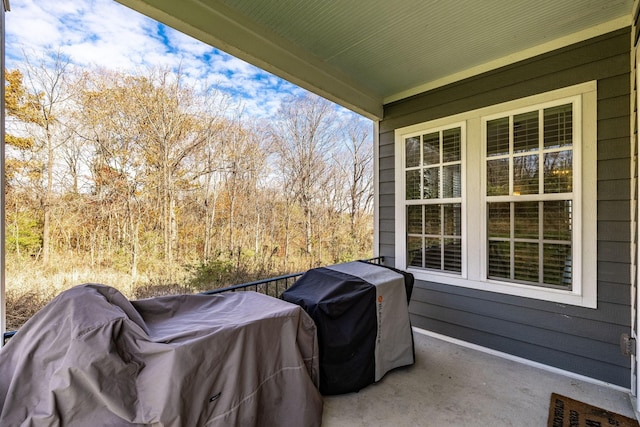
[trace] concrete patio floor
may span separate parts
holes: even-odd
[[[551,393],[553,392],[631,417],[635,417],[629,393],[623,389],[594,383],[536,367],[449,342],[414,331],[416,362],[413,366],[394,370],[386,374],[380,382],[371,385],[357,393],[324,397],[323,427],[388,426],[393,427],[416,426],[468,426],[493,427],[506,426],[527,427],[546,427]]]

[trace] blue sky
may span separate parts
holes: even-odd
[[[246,115],[258,118],[273,117],[283,99],[292,94],[303,90],[296,86],[142,15],[112,0],[10,0],[11,11],[6,14],[6,65],[8,69],[18,68],[24,53],[40,55],[59,51],[69,58],[73,64],[86,67],[96,66],[133,73],[148,66],[168,66],[174,68],[180,66],[183,73],[190,79],[214,85],[241,101]]]

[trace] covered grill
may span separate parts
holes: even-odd
[[[381,379],[389,370],[414,363],[413,337],[408,312],[408,304],[413,284],[413,276],[386,267],[363,262],[353,262],[308,270],[294,285],[283,293],[283,299],[299,305],[312,317],[316,324],[320,351],[320,391],[324,394],[337,394],[355,391]]]
[[[28,321],[0,352],[0,425],[131,426],[136,425],[189,426],[271,426],[320,426],[322,417],[322,398],[317,388],[318,374],[318,350],[314,323],[300,307],[254,292],[230,293],[212,296],[200,295],[170,296],[130,302],[114,288],[101,285],[84,285],[64,292]]]

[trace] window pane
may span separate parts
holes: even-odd
[[[420,166],[420,137],[413,137],[405,139],[405,146],[406,166],[407,168],[411,167]]]
[[[572,104],[568,104],[560,106],[544,109],[544,148],[550,148],[568,146],[572,145]]]
[[[487,196],[505,195],[509,194],[509,159],[498,159],[496,160],[491,160],[487,161]]]
[[[407,259],[408,265],[418,267],[423,267],[422,258],[422,238],[418,237],[413,237],[409,236],[407,239]]]
[[[419,206],[407,206],[407,225],[408,265],[454,272],[461,272],[461,204],[430,204]],[[424,238],[417,237],[411,234],[422,234]]]
[[[442,268],[441,263],[442,254],[441,253],[441,239],[434,239],[426,238],[425,241],[425,267],[439,270]]]
[[[544,158],[544,193],[551,193],[572,192],[572,160],[573,150],[566,150],[564,151],[549,153],[545,153]]]
[[[444,215],[444,236],[461,236],[461,204],[448,204],[443,207]]]
[[[490,203],[487,205],[488,217],[488,233],[489,237],[497,237],[510,238],[510,203]]]
[[[442,175],[443,183],[443,198],[454,198],[461,197],[461,168],[460,164],[443,166],[443,177]]]
[[[535,150],[539,149],[539,136],[538,115],[538,111],[534,111],[532,112],[526,113],[514,116],[514,120],[513,124],[514,128],[514,152],[523,152]]]
[[[424,165],[430,165],[440,163],[440,142],[439,131],[434,133],[428,134],[423,136],[423,153]]]
[[[443,162],[447,162],[460,161],[461,157],[461,128],[456,128],[443,131]]]
[[[441,205],[438,204],[434,205],[424,205],[425,213],[425,226],[424,233],[428,235],[436,235],[440,236],[441,232]]]
[[[539,156],[537,155],[520,156],[514,157],[513,186],[513,195],[530,194],[539,194],[539,183],[538,179],[539,173]]]
[[[514,205],[514,238],[537,238],[539,234],[538,231],[539,226],[538,215],[539,202],[516,202]]]
[[[422,234],[422,206],[407,206],[407,233],[414,234]]]
[[[539,276],[539,243],[515,242],[514,245],[514,279],[517,280],[532,282],[538,282]]]
[[[509,153],[509,117],[487,121],[487,156],[491,156],[507,154]]]
[[[444,270],[456,272],[461,272],[461,239],[444,239],[445,248],[444,255]]]
[[[421,189],[420,180],[420,170],[411,170],[406,172],[406,200],[416,200],[420,199],[420,187]]]
[[[424,168],[423,171],[423,188],[424,186],[423,195],[423,199],[430,199],[439,198],[439,183],[440,167]]]
[[[543,231],[544,239],[551,240],[571,240],[572,226],[572,201],[568,200],[564,201],[546,201],[543,205]]]
[[[544,258],[543,265],[544,283],[550,285],[557,286],[561,286],[570,290],[572,287],[572,257],[570,245],[544,244]]]
[[[493,278],[503,278],[510,279],[510,242],[506,241],[489,241],[488,277]]]

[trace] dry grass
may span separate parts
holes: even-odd
[[[226,277],[215,277],[208,281],[199,282],[194,285],[194,271],[189,268],[175,269],[170,276],[160,272],[153,275],[139,275],[134,279],[128,274],[113,269],[84,266],[80,267],[71,265],[70,260],[56,260],[49,269],[43,268],[40,262],[29,259],[15,259],[8,256],[6,270],[6,308],[7,330],[17,330],[30,318],[56,296],[62,292],[75,286],[87,283],[101,283],[116,288],[127,298],[133,300],[165,295],[190,293],[227,286],[248,281],[255,280],[255,276],[233,272]]]
[[[72,268],[68,271],[58,268],[45,270],[36,262],[23,260],[19,261],[8,259],[6,271],[6,302],[7,330],[13,330],[17,329],[58,294],[74,286],[86,283],[100,283],[115,287],[131,300],[136,297],[137,284],[149,280],[144,276],[134,282],[130,276],[116,271],[86,268]]]
[[[286,269],[280,267],[276,271],[274,265],[267,266],[252,259],[232,260],[215,260],[208,264],[176,268],[169,273],[156,266],[156,272],[139,275],[135,278],[114,268],[102,267],[90,267],[89,263],[84,262],[71,256],[54,260],[49,268],[43,268],[41,262],[28,258],[19,258],[9,255],[6,261],[6,304],[7,330],[17,330],[38,311],[60,293],[75,286],[87,283],[99,283],[117,288],[127,299],[134,300],[163,295],[191,293],[228,286],[305,270],[304,265],[309,263],[303,259],[289,261]]]

